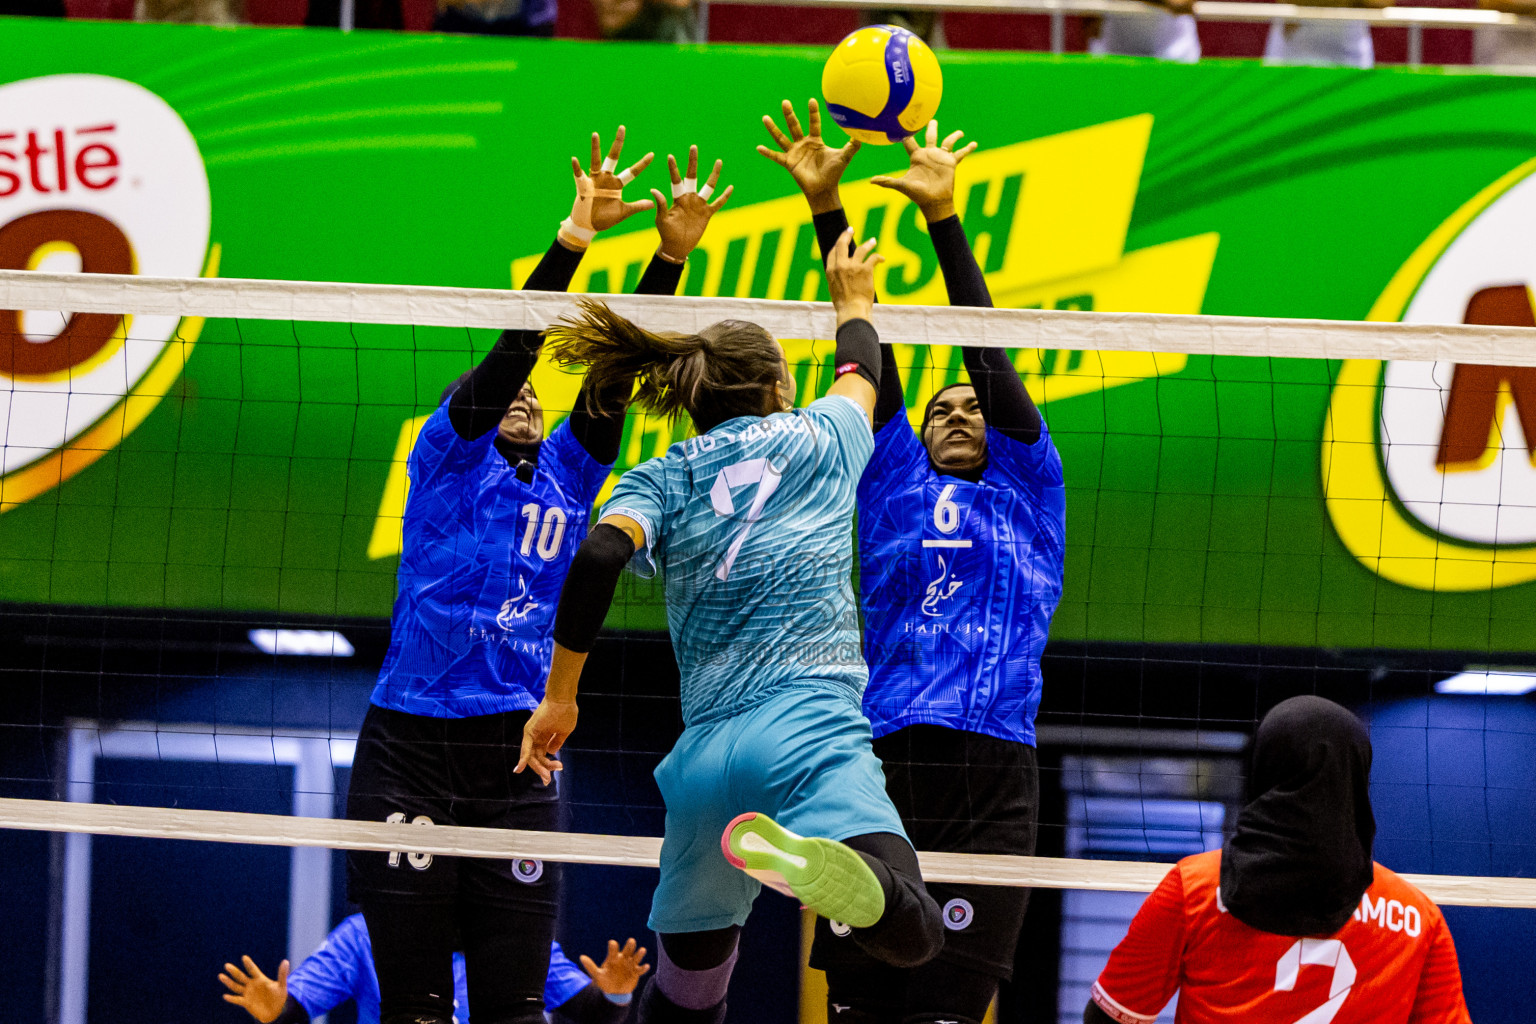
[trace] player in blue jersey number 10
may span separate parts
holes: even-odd
[[[359,736],[346,811],[355,820],[542,830],[558,828],[558,791],[514,772],[524,724],[540,699],[549,669],[555,602],[575,549],[588,530],[590,507],[617,456],[631,381],[610,376],[600,388],[587,380],[574,413],[545,438],[542,409],[528,379],[542,345],[539,331],[505,331],[479,364],[450,386],[424,425],[409,458],[410,491],[405,511],[390,645]],[[543,994],[557,907],[559,866],[532,860],[463,859],[408,852],[353,852],[348,857],[350,895],[362,908],[376,964],[383,1024],[445,1024],[453,1018],[453,952],[464,950],[470,1009],[478,1024],[543,1024]],[[724,197],[706,203],[720,167],[699,192],[681,192],[681,177],[673,161],[674,202],[625,202],[621,190],[652,156],[621,172],[622,126],[605,159],[594,134],[588,169],[572,160],[577,194],[571,215],[524,287],[537,290],[567,289],[593,235],[654,205],[661,245],[639,284],[640,292],[672,294],[686,259]],[[689,158],[689,178],[697,176],[697,152]]]
[[[873,301],[873,242],[852,248],[850,231],[828,260],[827,273],[838,320],[835,380],[827,396],[795,410],[793,381],[780,346],[759,325],[727,320],[694,335],[652,334],[590,301],[581,317],[548,331],[557,360],[586,366],[590,385],[638,377],[637,401],[657,414],[689,414],[697,434],[623,475],[567,576],[556,615],[556,646],[543,701],[525,729],[522,763],[544,777],[558,768],[557,752],[576,723],[576,689],[582,665],[609,608],[620,573],[633,558],[642,576],[663,570],[670,634],[679,663],[685,732],[655,774],[667,808],[661,870],[649,923],[660,935],[656,978],[640,1001],[644,1024],[719,1024],[740,932],[763,881],[789,893],[818,914],[839,921],[855,943],[884,963],[907,967],[929,960],[942,943],[939,910],[923,886],[915,853],[886,790],[859,701],[867,679],[851,585],[855,490],[873,447],[870,420],[880,380],[878,337],[869,320]]]
[[[909,423],[895,351],[885,344],[874,424],[874,450],[858,490],[861,600],[871,678],[863,700],[892,797],[913,840],[924,850],[1024,855],[1034,852],[1038,801],[1034,719],[1041,695],[1040,658],[1062,586],[1065,504],[1061,463],[1046,425],[1003,349],[970,347],[960,350],[968,380],[943,388],[928,401],[921,423],[921,442]],[[811,963],[826,971],[832,1024],[922,1024],[939,1020],[980,1024],[1001,980],[1010,977],[1029,890],[1011,887],[933,885],[947,931],[943,953],[916,971],[900,972],[872,958],[820,921]],[[932,122],[924,140],[907,139],[910,168],[900,177],[875,176],[873,183],[906,195],[923,213],[952,305],[991,306],[991,298],[954,206],[956,169],[976,144],[956,149],[963,132],[941,139]],[[764,118],[777,149],[759,151],[790,171],[809,201],[824,254],[847,227],[837,185],[857,146],[828,147],[821,138],[819,113],[812,99],[807,132],[786,100],[783,107],[789,134]]]

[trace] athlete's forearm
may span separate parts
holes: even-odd
[[[813,225],[815,232],[823,266],[831,252],[832,247],[849,227],[845,211],[840,205],[825,212],[814,214]]]
[[[634,541],[622,529],[601,521],[579,547],[563,585],[556,613],[553,637],[557,645],[549,686],[545,692],[552,699],[566,699],[566,689],[573,698],[582,663],[591,648],[611,606],[619,577],[636,548]]]
[[[623,434],[626,408],[633,389],[633,380],[616,383],[604,391],[594,392],[583,386],[569,420],[571,431],[583,448],[600,464],[609,465],[617,460]],[[675,295],[685,265],[672,262],[658,254],[653,256],[636,289],[636,294],[657,295]]]
[[[1034,444],[1039,438],[1043,419],[1004,349],[963,347],[962,357],[975,390],[982,415],[987,424],[1005,435],[1027,444]],[[929,231],[944,279],[951,304],[957,306],[991,307],[993,303],[981,269],[976,260],[958,216],[951,216],[929,223]]]
[[[887,342],[880,345],[881,357],[881,367],[879,391],[873,417],[873,430],[878,433],[886,424],[905,412],[905,394],[893,346]]]
[[[456,433],[465,440],[474,440],[495,429],[528,378],[538,358],[542,340],[540,331],[508,330],[501,334],[492,348],[450,397],[448,415]],[[557,240],[552,244],[524,285],[525,290],[566,291],[584,254]]]

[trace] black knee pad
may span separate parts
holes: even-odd
[[[656,983],[653,981],[645,987],[638,1004],[637,1024],[725,1024],[727,1003],[723,1001],[716,1006],[701,1010],[691,1010],[680,1007],[667,998]]]

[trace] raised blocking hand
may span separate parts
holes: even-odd
[[[901,193],[918,205],[930,223],[945,219],[956,212],[953,205],[956,166],[977,148],[977,143],[971,142],[957,152],[954,147],[965,133],[956,130],[939,143],[937,121],[930,121],[926,130],[926,144],[920,146],[913,136],[904,141],[910,160],[909,169],[900,176],[877,176],[871,179],[872,183]]]
[[[813,97],[809,102],[809,133],[803,129],[791,102],[787,99],[782,102],[782,109],[789,132],[787,136],[767,114],[763,118],[764,124],[780,151],[775,151],[763,145],[756,147],[758,152],[788,170],[810,203],[813,214],[840,208],[841,203],[837,191],[840,180],[855,153],[861,148],[861,143],[853,138],[841,148],[830,147],[823,141],[821,115],[817,101]]]
[[[690,146],[686,176],[681,173],[675,157],[669,154],[668,163],[672,184],[672,202],[670,206],[661,191],[652,188],[656,213],[656,227],[661,238],[660,255],[676,263],[683,262],[700,241],[713,215],[725,204],[735,186],[728,186],[713,202],[709,201],[720,178],[723,162],[717,159],[708,178],[701,187],[698,183],[698,146]]]
[[[571,159],[577,194],[571,215],[561,226],[561,238],[579,249],[588,245],[596,233],[616,225],[636,213],[653,208],[653,201],[649,199],[627,202],[623,200],[622,189],[649,165],[654,158],[654,152],[649,152],[634,164],[622,171],[617,170],[624,143],[626,128],[620,125],[606,157],[602,157],[599,133],[592,133],[589,168],[584,172],[577,157]]]

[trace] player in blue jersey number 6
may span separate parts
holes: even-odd
[[[524,725],[540,698],[549,669],[554,611],[562,581],[589,522],[590,508],[618,453],[630,381],[613,377],[600,389],[587,382],[573,414],[545,439],[542,407],[527,381],[543,342],[539,331],[507,331],[475,368],[450,387],[423,427],[409,460],[410,491],[405,513],[391,641],[359,738],[348,797],[349,819],[543,830],[558,826],[557,790],[514,772]],[[377,968],[383,1024],[447,1024],[452,1015],[452,953],[463,948],[471,1012],[478,1024],[538,1024],[556,912],[559,866],[528,860],[462,859],[411,853],[351,852],[348,885],[367,922]],[[618,174],[623,128],[604,161],[594,134],[590,168],[574,163],[577,196],[572,212],[525,287],[564,291],[593,235],[654,204],[624,202],[621,189],[652,157]],[[685,261],[718,205],[689,192],[656,213],[661,245],[640,283],[641,292],[672,294]]]
[[[544,777],[558,768],[557,753],[576,722],[576,689],[582,665],[611,603],[618,576],[633,557],[641,575],[664,574],[669,625],[680,670],[685,732],[655,773],[667,808],[661,874],[649,921],[660,937],[656,980],[641,999],[640,1021],[715,1024],[722,1021],[739,932],[763,881],[792,894],[811,909],[848,925],[854,942],[885,962],[909,967],[931,958],[941,943],[940,913],[921,882],[916,854],[886,792],[859,701],[867,679],[851,586],[851,527],[856,485],[872,449],[870,418],[880,380],[878,338],[870,322],[874,257],[869,244],[837,247],[826,267],[838,319],[835,380],[828,396],[794,410],[794,386],[780,346],[758,325],[726,320],[695,335],[654,335],[590,302],[581,318],[548,331],[557,359],[587,365],[589,382],[639,378],[638,401],[658,414],[688,413],[698,434],[624,475],[573,563],[556,614],[554,658],[543,701],[525,730],[523,762]]]
[[[1026,855],[1034,852],[1039,797],[1033,721],[1041,696],[1040,658],[1062,586],[1065,504],[1061,463],[1047,428],[1003,349],[962,348],[968,380],[942,389],[927,404],[918,438],[907,419],[904,392],[893,349],[886,344],[874,418],[875,446],[858,491],[861,600],[871,681],[863,699],[891,795],[913,840],[924,850]],[[943,953],[929,964],[904,975],[864,954],[822,921],[811,963],[827,972],[830,1020],[836,1024],[927,1024],[938,1020],[980,1024],[1002,978],[1010,977],[1029,890],[1009,887],[933,885],[947,931]],[[960,131],[941,141],[932,122],[923,141],[907,139],[910,167],[901,177],[872,179],[912,200],[924,215],[952,305],[991,306],[991,297],[953,205],[955,170],[976,144],[957,149]],[[761,150],[790,171],[810,202],[819,242],[827,252],[847,226],[837,184],[856,146],[826,147],[814,99],[807,133],[786,101],[787,135],[767,121],[779,151]]]

